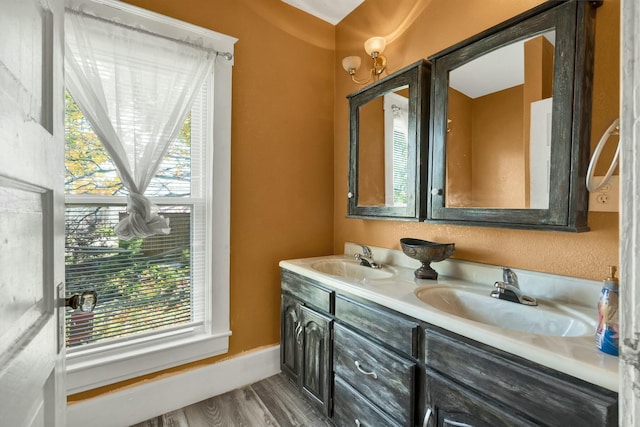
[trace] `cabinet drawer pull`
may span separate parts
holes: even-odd
[[[374,379],[378,380],[378,377],[376,373],[372,371],[366,371],[362,368],[360,363],[359,361],[355,361],[355,365],[359,372],[360,372],[365,375],[370,376]]]
[[[428,408],[425,415],[423,422],[422,427],[429,427],[429,425],[432,413],[432,409],[430,408]]]

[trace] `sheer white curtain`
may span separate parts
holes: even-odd
[[[108,21],[68,9],[65,14],[65,77],[67,88],[91,124],[113,161],[123,184],[128,190],[127,216],[115,227],[116,236],[124,240],[170,232],[168,219],[158,215],[157,209],[143,194],[157,170],[172,140],[176,138],[181,129],[195,97],[211,69],[216,53],[187,43],[152,34],[143,30]]]

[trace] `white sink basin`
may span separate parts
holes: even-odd
[[[489,296],[491,289],[487,288],[478,289],[467,287],[443,285],[445,286],[426,286],[415,289],[415,294],[420,300],[436,309],[459,317],[489,325],[539,335],[572,337],[594,335],[596,324],[595,319],[584,313],[580,309],[565,305],[557,304],[538,300],[539,306],[528,306],[494,298]]]
[[[360,265],[358,261],[336,260],[324,260],[311,264],[311,268],[320,272],[331,275],[360,281],[367,279],[383,279],[391,277],[395,274],[393,270],[387,267],[383,267],[380,269],[375,269]]]

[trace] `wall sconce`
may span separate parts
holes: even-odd
[[[366,52],[372,59],[372,67],[369,73],[369,77],[364,81],[356,79],[355,74],[361,64],[361,58],[358,56],[351,56],[345,57],[342,61],[343,68],[348,72],[354,82],[360,84],[365,84],[372,80],[372,79],[377,80],[386,67],[386,57],[382,53],[384,50],[386,43],[385,39],[382,37],[373,37],[365,41],[364,46]]]

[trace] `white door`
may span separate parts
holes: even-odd
[[[64,323],[61,317],[64,313],[64,226],[63,222],[64,142],[63,112],[64,108],[63,75],[63,4],[62,0],[0,0],[0,134],[0,426],[63,426],[66,403],[64,384]]]

